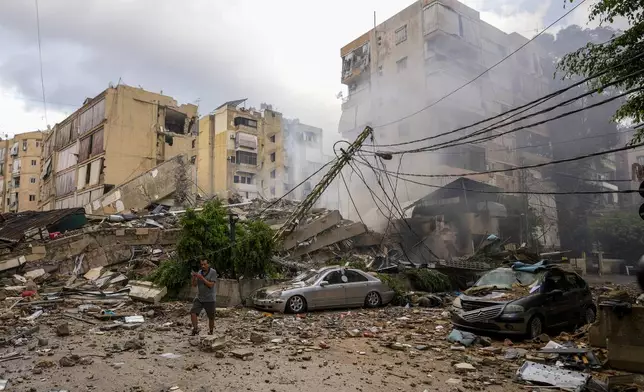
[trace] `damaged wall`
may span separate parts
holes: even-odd
[[[90,214],[103,215],[119,213],[131,209],[141,209],[146,207],[153,202],[164,198],[174,193],[177,188],[177,179],[187,179],[189,174],[185,173],[190,166],[185,155],[179,155],[144,173],[107,193],[100,198],[85,206],[86,212]],[[185,196],[187,186],[184,180],[182,187],[182,194]]]

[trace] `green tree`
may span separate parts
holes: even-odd
[[[615,212],[611,214],[600,217],[592,221],[590,225],[590,232],[594,241],[599,244],[603,251],[629,262],[636,262],[644,253],[644,222],[638,215],[628,210],[628,212]]]
[[[621,34],[616,34],[610,39],[603,42],[590,42],[586,45],[564,56],[558,64],[558,68],[564,77],[588,76],[629,61],[626,65],[618,67],[593,81],[592,86],[596,87],[623,77],[627,76],[644,68],[644,56],[630,62],[634,57],[644,54],[644,0],[597,0],[591,7],[589,21],[599,21],[600,24],[611,23],[616,19],[624,18],[628,22],[630,27]],[[613,120],[618,121],[629,120],[638,124],[644,121],[644,92],[641,90],[631,93],[613,115]],[[615,87],[624,92],[637,87],[644,87],[644,72],[636,76],[632,76]],[[640,143],[644,137],[644,129],[640,129],[633,137],[632,143]],[[563,0],[572,2],[575,0]]]
[[[207,259],[211,265],[216,269],[221,277],[237,279],[243,277],[248,278],[265,277],[275,272],[275,266],[272,259],[275,249],[275,244],[273,240],[273,232],[268,225],[260,221],[245,221],[237,223],[235,231],[235,244],[231,243],[230,229],[227,211],[219,200],[215,200],[205,203],[201,211],[189,209],[181,219],[182,229],[177,242],[177,258],[163,262],[150,278],[156,283],[167,286],[169,290],[175,290],[183,286],[189,279],[191,270],[198,270],[200,259]]]

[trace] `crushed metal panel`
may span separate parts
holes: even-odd
[[[563,389],[578,391],[582,391],[590,379],[590,375],[578,372],[558,368],[553,366],[545,365],[529,361],[526,361],[517,372],[518,378],[524,381],[554,386]]]
[[[5,221],[0,229],[0,240],[11,242],[17,242],[23,239],[27,231],[46,227],[57,223],[69,216],[79,214],[85,215],[84,209],[80,208],[73,208],[69,209],[60,209],[48,211],[29,211],[12,214],[5,214]]]

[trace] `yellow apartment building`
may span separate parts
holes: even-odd
[[[0,141],[0,191],[2,198],[0,205],[3,213],[37,210],[40,180],[41,155],[43,147],[43,138],[48,132],[35,131],[15,135],[12,139]]]
[[[180,154],[195,156],[195,142],[198,124],[197,106],[190,104],[179,105],[172,97],[121,84],[115,87],[110,87],[93,98],[86,99],[81,108],[55,126],[45,139],[42,155],[41,183],[36,205],[43,210],[77,207],[85,207],[115,187],[151,169],[167,159]]]

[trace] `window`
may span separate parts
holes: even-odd
[[[270,142],[275,143],[276,139],[276,137],[277,136],[273,135],[269,137]]]
[[[567,280],[562,273],[553,271],[546,275],[543,285],[543,291],[547,293],[554,290],[558,290],[567,291],[570,287]]]
[[[464,36],[463,31],[463,25],[462,16],[460,15],[458,15],[459,31],[459,36],[462,37]]]
[[[254,128],[257,128],[257,121],[255,120],[242,117],[236,117],[234,120],[234,125],[237,126],[242,125]]]
[[[40,147],[40,143],[41,142],[37,141],[35,143],[36,148],[39,148]]]
[[[34,184],[36,183],[36,179],[35,177],[31,177],[30,179],[30,183]]]
[[[240,176],[236,175],[235,174],[233,181],[235,183],[240,183]]]
[[[37,164],[37,160],[31,160],[31,166],[36,166]]]
[[[644,156],[638,156],[637,159],[637,163],[641,165],[644,165]]]
[[[407,69],[407,57],[405,56],[396,62],[397,68],[397,72],[399,72],[399,73]]]
[[[34,195],[29,195],[29,201],[34,201],[36,200],[36,196]]]
[[[85,181],[85,185],[87,185],[90,183],[91,171],[91,164],[88,164],[84,167],[86,167]]]
[[[276,154],[277,153],[273,152],[270,154],[270,158],[271,162],[275,162],[276,158]]]
[[[271,195],[274,196],[275,196],[275,187],[271,187],[270,190]]]
[[[231,163],[235,163],[236,162],[236,158],[235,156],[231,156],[230,155],[229,160]]]
[[[246,182],[247,178],[245,176],[241,176],[240,179],[242,184],[246,184]]]
[[[23,140],[22,145],[22,150],[25,151],[27,150],[27,146],[28,144],[27,140]]]
[[[243,151],[237,151],[236,154],[236,162],[239,164],[244,164],[256,166],[257,164],[257,155],[258,154],[249,152]]]
[[[196,144],[196,139],[194,140],[192,140],[191,145],[193,149],[195,148]]]
[[[405,25],[395,31],[395,39],[396,45],[397,45],[407,40],[407,25]]]
[[[361,274],[357,272],[349,270],[348,269],[345,273],[349,283],[362,282],[368,281],[368,279]]]
[[[275,177],[276,179],[276,171],[274,170],[273,169],[270,173],[270,178],[274,179]]]
[[[343,284],[342,275],[340,271],[334,271],[329,273],[328,273],[323,280],[327,281],[329,285],[339,284]]]

